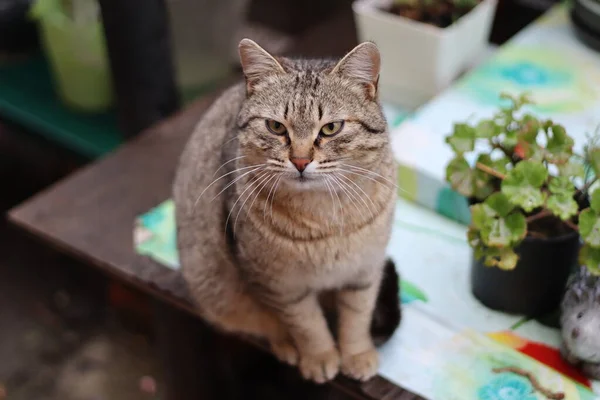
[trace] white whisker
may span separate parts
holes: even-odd
[[[221,145],[221,149],[222,148],[229,143],[239,138],[237,135],[232,138],[228,140]]]
[[[255,179],[256,184],[254,188],[247,196],[243,203],[241,205],[236,216],[234,223],[233,231],[235,234],[238,219],[245,205],[255,191],[263,187],[263,182],[267,181],[273,177],[268,171],[263,173],[260,178]],[[246,218],[248,214],[248,211],[246,211]],[[257,194],[257,197],[260,192],[260,190]],[[251,204],[255,203],[253,201]]]
[[[213,201],[218,197],[230,187],[240,180],[245,176],[251,173],[264,169],[263,165],[265,164],[262,165],[251,170],[246,172],[243,174],[237,177],[231,182],[227,185],[216,195],[211,199],[211,203]]]
[[[212,181],[200,194],[196,200],[194,204],[194,208],[196,207],[198,202],[204,193],[215,183],[221,179],[236,172],[237,172],[251,168],[254,168],[262,166],[264,164],[258,164],[260,165],[256,165],[245,167],[240,168],[229,172]]]
[[[285,167],[285,164],[279,161],[271,159],[270,159],[266,161],[268,162],[266,163],[274,165],[276,166]]]
[[[230,218],[232,213],[235,209],[235,207],[237,204],[248,190],[253,187],[260,178],[264,176],[267,172],[262,172],[261,175],[260,175],[256,177],[245,185],[243,190],[234,203],[231,208],[225,223],[225,231],[227,231],[228,222]],[[233,233],[235,237],[235,230]]]
[[[242,158],[244,158],[247,156],[241,156],[234,158],[224,163],[217,169],[213,175],[213,178],[216,174],[216,173],[226,165],[231,162],[238,160]]]
[[[333,220],[334,218],[337,222],[337,217],[335,209],[335,198],[334,200],[332,189],[328,180],[326,179],[325,178],[324,182],[327,188],[331,198],[332,203],[333,215]]]
[[[344,182],[340,180],[337,176],[333,175],[330,175],[334,182],[336,182],[337,186],[343,191],[354,206],[361,215],[362,211],[356,202],[355,199],[354,195],[345,187]]]
[[[351,174],[363,177],[364,178],[377,183],[381,185],[390,190],[393,190],[388,185],[388,182],[382,182],[361,172],[352,171],[345,169],[339,169],[342,171]],[[394,184],[389,184],[398,190],[399,190],[407,194],[411,194],[408,191]]]
[[[360,199],[367,209],[368,209],[372,219],[376,217],[374,212],[369,205],[365,200],[364,197],[351,186],[340,179],[340,182],[345,184],[346,187],[351,190],[355,193],[358,199]],[[341,178],[341,175],[335,175],[338,176],[338,179]],[[347,179],[351,181],[349,178],[345,178]]]
[[[377,210],[377,206],[373,201],[369,195],[357,184],[349,178],[341,174],[337,175],[341,178],[345,179],[353,185],[360,190],[373,206],[374,210]]]
[[[278,174],[277,173],[273,173],[270,178],[266,181],[262,187],[255,196],[246,213],[245,218],[246,219],[253,206],[254,203],[262,192],[267,186],[270,182],[272,182],[271,187],[272,189],[275,184],[277,179]],[[265,201],[265,207],[266,209],[266,204],[268,200],[268,195]],[[264,210],[263,213],[264,215]]]
[[[338,194],[334,186],[332,181],[331,183],[331,177],[325,175],[326,181],[331,187],[331,191],[334,193],[339,205],[340,225],[340,234],[342,234],[344,229],[344,219],[342,203]],[[335,210],[335,201],[334,203],[334,212]]]
[[[380,178],[384,180],[396,188],[398,188],[398,186],[388,178],[373,171],[360,167],[355,166],[348,164],[342,164],[340,165],[344,166],[360,171],[371,174]]]
[[[273,202],[279,185],[284,175],[282,173],[275,184],[275,190],[274,188],[273,194],[271,198],[270,207],[270,217],[272,221],[273,219]]]
[[[273,184],[270,189],[267,196],[263,209],[263,220],[266,220],[266,212],[267,206],[269,202],[269,199],[275,188],[282,176],[281,173],[280,175]]]

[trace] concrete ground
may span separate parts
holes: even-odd
[[[41,243],[12,227],[5,221],[4,212],[21,201],[65,175],[82,163],[74,157],[66,157],[49,144],[29,139],[0,121],[0,400],[128,400],[159,399],[162,387],[151,338],[145,331],[131,325],[114,310],[106,306],[107,280],[103,275],[49,249]]]

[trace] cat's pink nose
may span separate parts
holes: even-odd
[[[294,157],[290,159],[299,172],[303,172],[311,161],[309,158],[302,158]]]

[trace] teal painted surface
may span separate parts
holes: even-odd
[[[47,62],[43,56],[38,54],[26,60],[0,63],[0,116],[25,127],[73,151],[86,157],[95,158],[103,155],[119,146],[123,142],[120,132],[117,127],[117,120],[114,112],[108,112],[100,114],[86,114],[73,111],[65,107],[56,96]]]
[[[463,224],[468,225],[470,222],[470,212],[467,200],[461,195],[454,191],[448,187],[444,187],[438,194],[437,202],[435,210],[442,215]]]

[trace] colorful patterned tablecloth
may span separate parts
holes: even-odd
[[[575,140],[575,150],[581,150],[588,134],[593,134],[600,125],[600,54],[588,48],[579,41],[573,33],[566,6],[558,5],[495,52],[493,56],[471,71],[440,95],[403,120],[390,120],[396,154],[401,165],[400,184],[403,188],[402,195],[442,214],[462,222],[469,220],[466,202],[462,197],[451,191],[445,183],[445,167],[452,157],[451,151],[444,141],[444,137],[451,132],[453,123],[476,120],[491,116],[500,104],[499,96],[502,91],[517,95],[528,91],[537,105],[530,110],[542,118],[550,118],[564,125]]]
[[[493,369],[499,367],[517,367],[532,373],[546,389],[565,393],[567,400],[595,399],[594,390],[600,395],[600,385],[587,380],[577,371],[562,361],[558,352],[559,332],[530,320],[489,310],[478,303],[470,293],[469,278],[470,250],[465,239],[465,227],[402,198],[398,203],[394,229],[388,250],[402,276],[401,293],[404,314],[402,324],[390,341],[381,347],[381,364],[379,373],[394,382],[431,400],[533,400],[546,398],[533,389],[528,380],[511,373],[494,373]],[[173,269],[179,269],[173,203],[169,200],[139,217],[134,232],[137,251]]]

